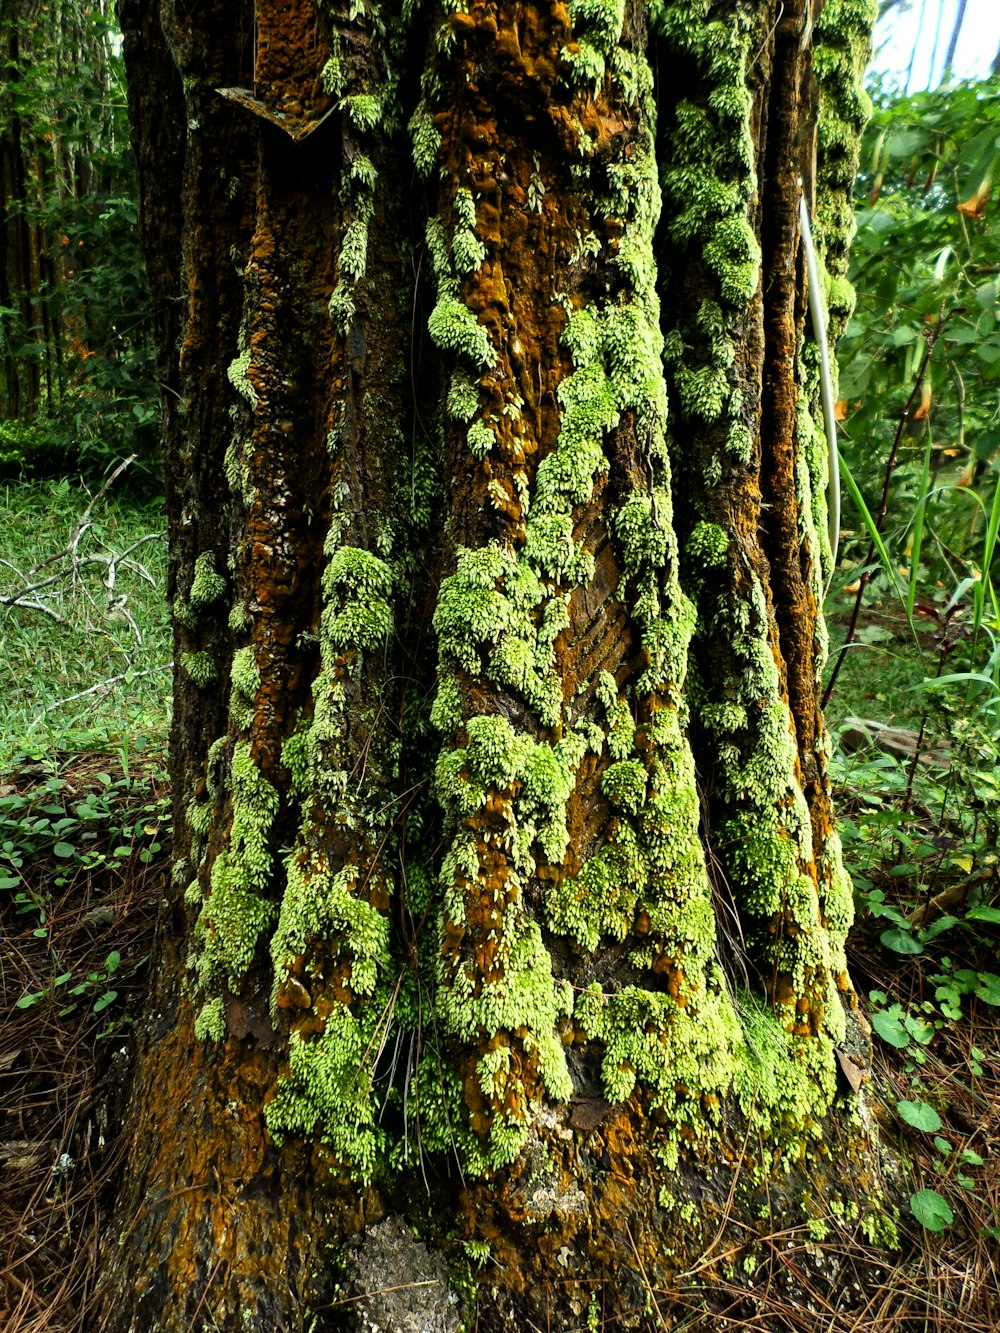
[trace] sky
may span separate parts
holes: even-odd
[[[908,91],[915,92],[937,85],[960,0],[902,0],[877,26],[871,72],[883,74],[900,87],[904,86],[914,49],[916,53]],[[959,79],[986,78],[1000,43],[1000,0],[967,0],[967,8],[956,54],[953,76]]]

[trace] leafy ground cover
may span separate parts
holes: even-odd
[[[84,752],[74,756],[18,761],[0,784],[0,960],[0,1248],[0,1326],[12,1333],[57,1333],[81,1328],[95,1275],[103,1205],[119,1179],[121,1125],[131,1057],[129,1028],[143,1001],[155,919],[170,856],[166,782],[155,764],[122,771],[107,754]]]

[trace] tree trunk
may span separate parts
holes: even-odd
[[[955,16],[945,56],[940,82],[945,84],[951,78],[957,47],[967,10],[967,0],[958,0]]]
[[[163,379],[177,671],[172,759],[177,860],[163,907],[155,997],[139,1032],[127,1182],[107,1251],[98,1329],[184,1329],[646,1327],[665,1317],[682,1273],[732,1262],[761,1216],[871,1231],[885,1209],[868,1134],[866,1032],[843,960],[852,900],[833,827],[817,684],[824,642],[826,445],[816,413],[819,351],[808,333],[798,205],[804,187],[829,275],[834,329],[851,306],[844,270],[872,9],[867,0],[629,3],[385,7],[140,3],[124,5],[131,106]]]
[[[4,206],[0,226],[0,303],[5,330],[1,354],[4,366],[4,392],[0,404],[5,416],[31,420],[42,395],[42,372],[45,349],[42,333],[43,316],[38,304],[40,249],[39,234],[29,219],[31,191],[29,180],[30,145],[26,143],[17,95],[21,79],[23,25],[30,17],[30,7],[6,2],[0,6],[0,39],[2,43],[4,92],[0,93],[0,197]]]

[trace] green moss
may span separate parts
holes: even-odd
[[[341,272],[346,273],[356,284],[366,273],[368,238],[368,216],[357,216],[351,220],[344,232],[339,257],[339,265]]]
[[[199,617],[197,611],[182,597],[178,596],[174,600],[171,608],[173,619],[182,626],[192,632],[198,629]]]
[[[372,1056],[379,1046],[376,1007],[367,1006],[360,1017],[345,1005],[334,1005],[322,1032],[306,1039],[294,1031],[289,1041],[287,1065],[264,1114],[269,1131],[279,1144],[292,1135],[309,1141],[318,1136],[339,1162],[349,1166],[354,1176],[366,1184],[372,1175],[385,1137],[375,1122],[372,1094]]]
[[[210,1040],[219,1043],[225,1039],[226,1030],[225,1005],[221,996],[216,996],[204,1003],[195,1019],[194,1032],[196,1039],[200,1041]]]
[[[625,12],[624,0],[570,0],[569,16],[575,35],[588,41],[605,54],[613,52],[621,41]]]
[[[410,119],[409,126],[412,144],[413,160],[419,174],[423,177],[428,177],[435,167],[441,142],[441,135],[424,103],[420,103]]]
[[[651,1093],[654,1107],[665,1112],[668,1127],[658,1149],[668,1170],[676,1167],[681,1148],[710,1140],[718,1130],[724,1101],[735,1098],[750,1125],[779,1157],[784,1149],[787,1162],[796,1158],[789,1145],[822,1138],[822,1122],[835,1094],[834,1068],[828,1043],[793,1037],[763,1009],[749,1001],[734,1007],[717,970],[710,969],[704,991],[680,1004],[670,996],[629,987],[607,996],[595,982],[576,997],[575,1019],[584,1031],[604,1042],[603,1075],[605,1094],[612,1103],[626,1100],[639,1084]]]
[[[447,401],[448,412],[452,417],[465,422],[471,421],[479,409],[479,387],[463,370],[458,370],[453,373]],[[489,446],[492,447],[492,439]]]
[[[576,878],[565,878],[546,894],[545,905],[547,923],[556,934],[571,936],[585,951],[595,951],[604,937],[620,941],[626,939],[633,927],[637,903],[649,880],[649,866],[639,846],[636,834],[628,825],[622,825],[597,854],[589,859]]]
[[[369,652],[380,650],[392,629],[393,615],[390,599],[393,583],[392,570],[386,562],[362,548],[345,546],[336,550],[324,572],[323,585],[327,599],[322,615],[321,628],[322,636],[334,652],[354,647]]]
[[[253,724],[255,713],[254,703],[261,684],[261,674],[256,662],[254,648],[249,645],[234,652],[231,668],[231,680],[232,692],[230,702],[230,712],[237,730],[246,730]]]
[[[702,522],[695,525],[685,545],[685,557],[705,569],[721,567],[725,564],[729,554],[730,540],[724,529],[714,524]]]
[[[611,803],[630,813],[636,813],[645,805],[647,788],[647,775],[645,767],[636,759],[624,759],[609,766],[601,778],[601,789]]]
[[[606,66],[604,55],[589,41],[582,39],[562,48],[560,58],[570,71],[570,81],[578,86],[587,87],[596,94],[605,80]]]
[[[479,715],[467,722],[468,746],[440,752],[435,769],[435,786],[438,797],[457,817],[471,815],[485,803],[491,790],[517,789],[511,809],[510,852],[512,863],[529,874],[535,867],[531,849],[536,842],[547,862],[558,865],[565,853],[568,839],[564,808],[574,786],[576,770],[587,748],[587,737],[581,732],[572,732],[553,745],[537,742],[517,731],[501,715]]]
[[[475,457],[481,460],[486,458],[496,444],[496,438],[492,430],[482,420],[476,420],[469,428],[467,435],[467,440],[470,450]]]
[[[342,100],[341,105],[356,130],[369,133],[379,127],[383,120],[383,101],[380,94],[373,92],[359,92],[345,96]]]
[[[319,858],[305,861],[301,853],[295,853],[286,863],[286,882],[277,926],[270,941],[274,970],[273,1003],[296,956],[305,954],[310,945],[318,941],[333,942],[334,962],[338,954],[350,957],[348,980],[354,995],[370,996],[374,991],[380,970],[389,965],[388,919],[359,896],[358,869],[350,864],[332,875]]]
[[[216,571],[214,552],[209,551],[203,553],[196,559],[194,573],[189,595],[192,606],[207,606],[222,599],[226,595],[227,585],[225,578]]]
[[[428,320],[428,330],[437,347],[457,353],[479,368],[492,368],[496,363],[496,352],[491,343],[486,328],[479,324],[474,314],[457,298],[445,295],[439,298]]]
[[[212,816],[212,810],[210,804],[192,799],[186,809],[186,822],[196,836],[202,838],[206,838],[211,828]]]
[[[272,867],[270,832],[280,804],[278,792],[255,766],[248,743],[239,742],[234,746],[231,767],[232,819],[226,846],[216,857],[211,874],[211,890],[202,907],[194,932],[198,950],[197,966],[200,984],[205,988],[223,975],[231,988],[235,991],[253,960],[260,937],[275,916],[275,905],[261,896],[269,885]],[[195,827],[200,808],[189,806],[189,819]]]
[[[537,924],[528,917],[518,897],[505,909],[494,954],[494,968],[490,977],[477,976],[475,969],[463,963],[453,972],[445,965],[439,977],[438,1013],[447,1033],[468,1044],[482,1040],[483,1034],[518,1033],[518,1040],[536,1059],[549,1097],[556,1101],[567,1100],[573,1091],[561,1043],[555,1031],[557,1020],[572,1011],[572,992],[568,985],[557,983],[552,975],[550,959]],[[493,1120],[485,1156],[492,1170],[513,1160],[522,1147],[530,1127],[523,1108],[513,1114],[499,1112]],[[463,911],[459,893],[447,892],[446,911],[451,918],[460,920]]]
[[[439,638],[439,652],[443,666],[476,674],[485,670],[494,683],[515,688],[534,706],[543,722],[551,726],[559,715],[562,694],[552,661],[550,645],[545,642],[546,621],[539,625],[533,613],[544,597],[544,589],[536,574],[518,556],[496,544],[481,549],[459,549],[456,573],[442,580],[433,623]]]
[[[218,669],[214,659],[208,652],[186,653],[181,656],[181,667],[199,689],[203,689],[208,687],[218,679]]]
[[[256,390],[249,377],[249,373],[251,362],[251,351],[248,347],[241,351],[228,368],[227,377],[230,383],[239,395],[249,404],[252,409],[256,409],[259,402],[259,397]]]
[[[900,1246],[899,1232],[895,1221],[885,1212],[870,1211],[863,1214],[860,1220],[860,1229],[867,1242],[871,1245],[890,1250],[898,1250]]]

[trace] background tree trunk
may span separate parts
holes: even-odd
[[[661,1314],[674,1278],[764,1206],[814,1222],[832,1198],[839,1218],[870,1231],[883,1201],[854,1091],[837,1081],[837,1050],[862,1082],[869,1048],[843,958],[852,900],[832,823],[818,688],[823,632],[825,442],[815,416],[819,355],[808,334],[797,207],[804,187],[828,271],[834,325],[851,307],[844,270],[872,6],[857,0],[630,4],[491,5],[396,14],[380,6],[173,4],[124,6],[131,107],[163,380],[177,670],[172,761],[177,859],[163,909],[155,1000],[138,1036],[127,1187],[107,1256],[100,1329],[455,1328],[638,1327]]]

